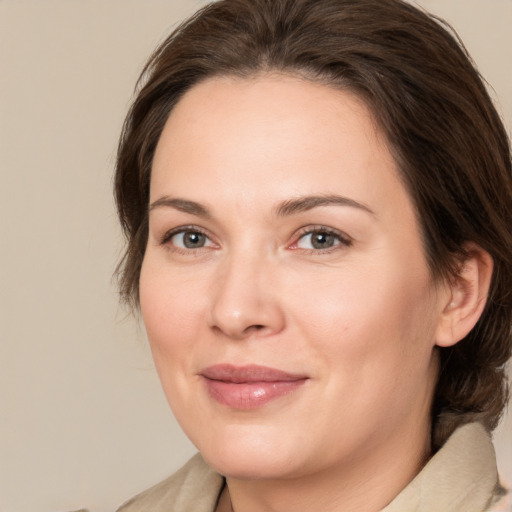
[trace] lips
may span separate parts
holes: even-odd
[[[287,395],[299,388],[309,379],[306,375],[294,374],[271,368],[257,365],[237,366],[223,364],[208,367],[200,372],[209,395],[216,401],[233,409],[246,410],[262,407],[270,402]]]

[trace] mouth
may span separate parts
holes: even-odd
[[[299,388],[307,381],[308,377],[302,374],[294,374],[271,368],[257,365],[235,366],[227,364],[206,367],[200,373],[210,397],[222,404],[233,409],[244,410],[256,409],[293,392]]]

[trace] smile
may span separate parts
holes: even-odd
[[[255,365],[250,365],[239,367],[225,364],[208,367],[200,372],[209,394],[216,401],[231,408],[241,410],[247,410],[259,408],[274,400],[287,395],[303,385],[309,378],[303,375],[292,374],[271,368]]]

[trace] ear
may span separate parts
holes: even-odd
[[[444,305],[436,332],[436,345],[442,347],[453,346],[468,334],[476,324],[484,309],[487,301],[493,270],[493,261],[491,255],[474,243],[468,243],[465,247],[467,256],[462,265],[459,273],[451,278],[448,284],[448,294],[443,294],[449,298]]]

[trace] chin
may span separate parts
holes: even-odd
[[[283,439],[277,439],[266,432],[257,432],[258,429],[230,429],[232,432],[221,439],[195,443],[206,462],[216,471],[226,477],[244,480],[252,480],[282,478],[290,477],[300,470],[301,462],[297,456],[298,448],[292,450]],[[237,433],[232,430],[239,430]]]
[[[240,480],[269,480],[287,478],[291,478],[296,475],[297,468],[290,467],[291,465],[289,460],[282,460],[272,455],[265,456],[265,454],[249,451],[244,453],[239,451],[235,453],[218,456],[209,457],[209,454],[203,453],[202,454],[206,461],[215,471],[228,478]]]

